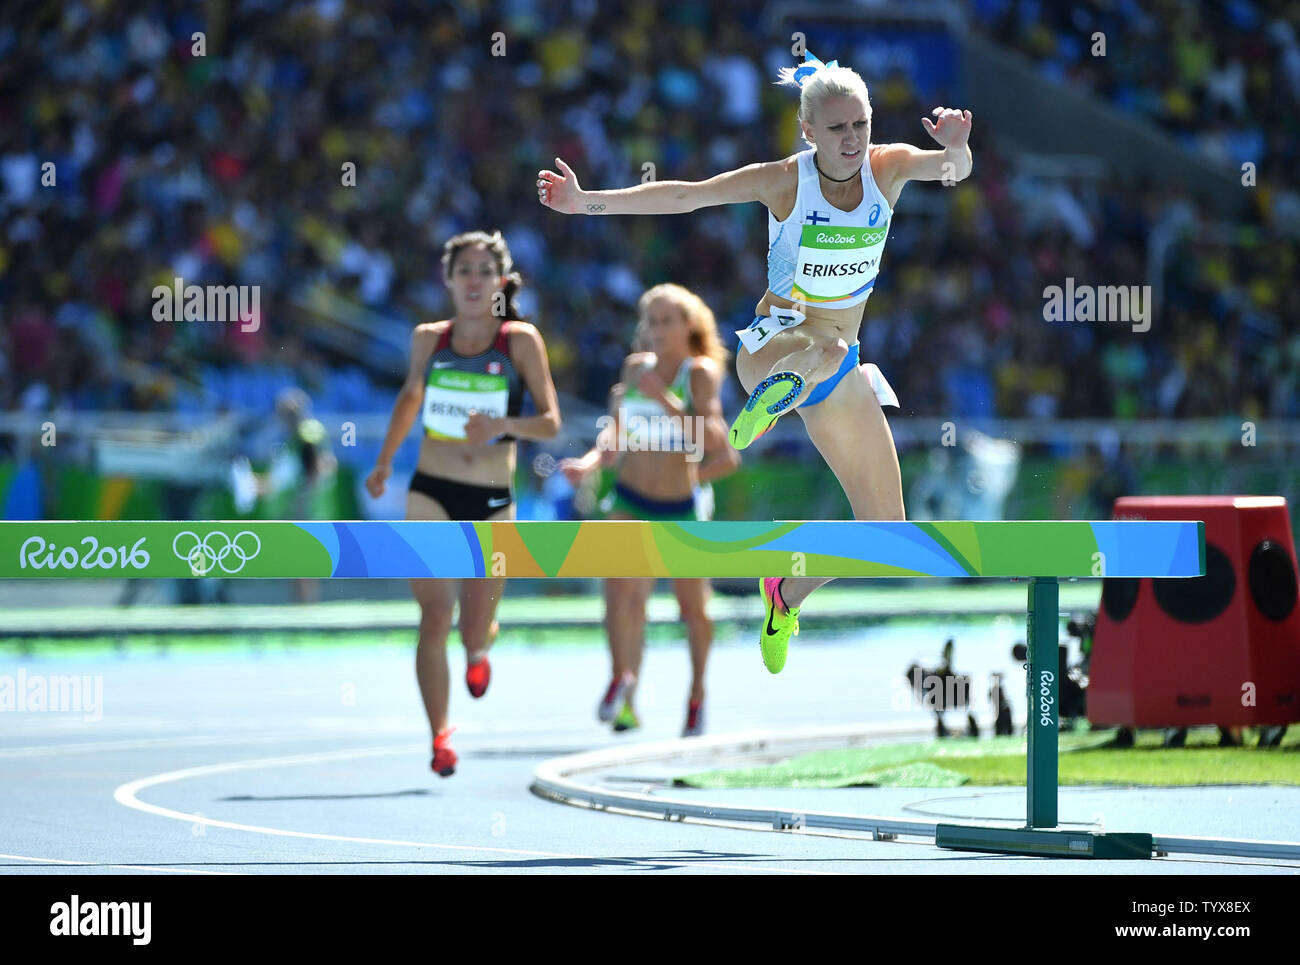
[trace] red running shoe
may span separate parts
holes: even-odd
[[[473,698],[481,698],[487,691],[491,675],[491,669],[487,655],[477,662],[468,664],[466,669],[465,678],[469,692]]]
[[[489,684],[491,675],[491,669],[485,652],[483,659],[477,662],[467,664],[465,680],[469,691],[474,699],[480,698],[485,694]],[[493,620],[488,633],[487,647],[490,647],[495,640],[499,632],[499,621]]]
[[[431,769],[442,777],[449,777],[454,773],[458,758],[449,745],[449,737],[455,728],[448,728],[435,736],[433,744],[434,748],[434,755],[431,762]]]
[[[692,737],[702,735],[704,727],[703,701],[696,701],[690,700],[688,704],[687,718],[682,733],[682,737]]]

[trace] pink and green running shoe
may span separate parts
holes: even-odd
[[[788,608],[780,595],[779,588],[782,577],[760,578],[760,589],[765,603],[765,621],[760,634],[760,646],[765,667],[773,674],[779,673],[785,665],[790,637],[799,633],[798,608]]]

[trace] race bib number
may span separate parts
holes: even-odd
[[[792,298],[832,306],[839,302],[847,302],[868,291],[874,284],[887,235],[888,226],[857,228],[803,225],[794,276]]]
[[[787,309],[771,307],[769,317],[758,316],[749,327],[736,332],[741,343],[750,354],[754,353],[779,332],[798,326],[806,319],[805,314],[797,309]]]
[[[506,376],[434,369],[430,373],[424,397],[423,424],[426,433],[435,439],[465,440],[465,425],[471,411],[477,411],[491,418],[505,417],[508,401],[508,384]]]

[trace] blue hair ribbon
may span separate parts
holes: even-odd
[[[806,50],[804,55],[805,59],[803,64],[796,69],[793,78],[801,88],[819,69],[838,66],[838,61],[834,60],[828,63],[823,63],[810,51]]]

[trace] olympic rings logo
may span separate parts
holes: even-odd
[[[180,559],[189,563],[194,576],[204,576],[212,572],[214,567],[219,567],[224,572],[232,575],[241,571],[246,563],[257,556],[261,547],[260,538],[251,531],[241,531],[232,539],[224,532],[214,531],[201,539],[196,533],[187,530],[177,534],[173,541],[173,552]],[[181,540],[187,536],[186,544],[194,542],[189,549],[182,553]],[[228,565],[226,561],[232,555],[238,565]],[[252,540],[251,546],[240,542],[245,536]]]

